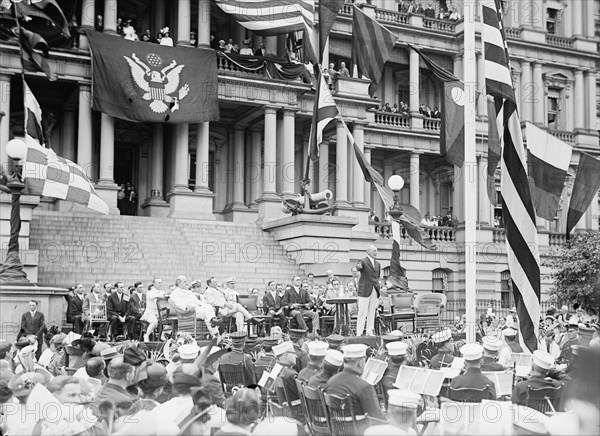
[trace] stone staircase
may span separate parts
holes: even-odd
[[[39,210],[35,209],[31,225],[30,247],[39,251],[38,281],[39,285],[54,285],[68,287],[82,281],[87,290],[96,281],[102,283],[123,280],[127,287],[139,279],[146,285],[155,277],[160,277],[168,284],[173,284],[177,275],[185,275],[190,283],[194,279],[204,280],[213,275],[219,281],[234,275],[237,280],[236,288],[243,292],[250,287],[263,289],[269,279],[287,283],[294,274],[302,273],[301,269],[274,239],[255,224],[123,216],[105,216],[82,213],[77,214]]]

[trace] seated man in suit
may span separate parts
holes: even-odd
[[[554,365],[554,358],[550,353],[540,350],[535,350],[532,356],[531,375],[529,379],[517,383],[514,388],[511,399],[512,403],[525,406],[528,387],[529,386],[534,389],[551,388],[555,388],[561,386],[561,382],[552,379],[548,377],[548,372]]]
[[[144,312],[146,304],[146,298],[143,283],[138,281],[134,285],[130,297],[128,304],[128,315],[134,318],[133,324],[135,328],[135,322],[139,320]],[[128,331],[128,338],[132,340],[134,339],[134,327]]]
[[[124,328],[123,335],[127,336],[129,332],[133,330],[135,319],[136,318],[128,314],[129,296],[124,293],[124,282],[117,282],[115,285],[115,292],[111,293],[107,300],[107,311],[108,319],[110,323],[109,331],[112,341],[116,340],[117,334],[117,329],[119,324],[123,324]]]
[[[276,325],[283,327],[284,317],[282,305],[282,298],[279,294],[275,281],[270,281],[268,284],[268,288],[263,297],[263,308],[265,315],[269,316],[270,320],[268,324],[269,331],[266,334],[270,334],[270,327]]]
[[[73,331],[76,333],[81,334],[83,330],[83,319],[82,321],[83,313],[84,289],[82,282],[75,285],[74,291],[72,295],[69,294],[66,296],[68,304],[67,309],[67,322],[73,324]]]
[[[282,306],[289,311],[289,316],[294,317],[300,329],[307,329],[307,326],[303,318],[305,315],[311,318],[312,322],[312,327],[311,334],[316,335],[317,330],[319,327],[319,316],[318,312],[312,310],[313,306],[313,303],[308,292],[305,288],[300,288],[301,280],[299,276],[294,276],[292,279],[292,286],[288,286],[285,292],[282,302]]]
[[[36,352],[36,359],[40,358],[42,352],[43,336],[46,330],[44,314],[38,311],[38,302],[35,300],[29,300],[29,311],[23,314],[21,320],[21,329],[16,339],[30,335],[35,335],[38,339],[38,348]]]
[[[481,372],[481,362],[483,355],[483,347],[479,344],[466,344],[459,349],[465,361],[465,373],[454,378],[450,385],[450,389],[470,389],[479,390],[487,387],[488,395],[488,399],[496,400],[496,391],[494,382],[484,376]],[[480,402],[481,398],[473,398],[472,402]],[[482,397],[478,393],[477,397]],[[472,401],[468,399],[466,401]]]

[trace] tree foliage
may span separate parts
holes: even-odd
[[[553,269],[550,275],[555,282],[550,292],[558,301],[567,301],[572,304],[578,303],[585,309],[600,309],[600,232],[577,233],[562,247],[558,250],[555,256],[550,257],[546,264]]]

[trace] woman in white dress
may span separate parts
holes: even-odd
[[[154,331],[158,324],[158,316],[159,316],[156,299],[161,298],[166,298],[171,293],[156,288],[154,284],[160,284],[163,282],[159,279],[156,279],[153,284],[149,285],[146,295],[146,307],[141,319],[143,321],[148,322],[147,332],[144,335],[144,342],[150,342],[150,336]]]

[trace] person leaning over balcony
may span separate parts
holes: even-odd
[[[350,73],[347,67],[346,66],[345,62],[341,62],[340,65],[339,76],[344,77],[350,77]]]

